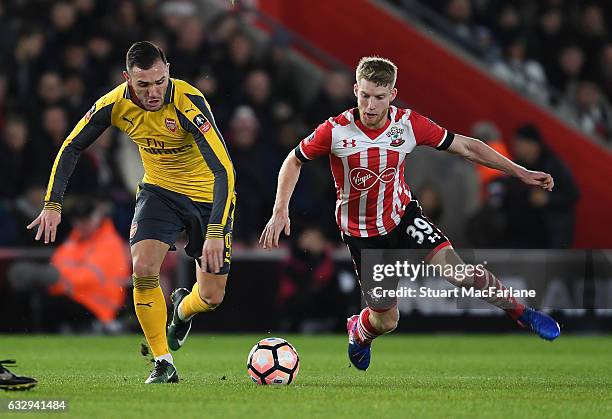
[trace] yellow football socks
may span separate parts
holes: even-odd
[[[200,298],[198,282],[196,282],[193,286],[191,293],[184,298],[180,304],[179,307],[178,313],[181,320],[186,320],[198,313],[212,311],[217,307],[208,304]]]
[[[135,311],[144,334],[153,354],[156,358],[162,355],[169,353],[166,336],[167,310],[163,293],[159,283],[159,275],[138,277],[134,275],[133,278],[134,287],[133,294]]]

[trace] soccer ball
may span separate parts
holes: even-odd
[[[296,350],[290,343],[283,339],[274,337],[260,340],[251,350],[248,356],[247,363],[247,372],[255,383],[263,385],[286,385],[292,383],[297,376],[299,369],[299,357]]]

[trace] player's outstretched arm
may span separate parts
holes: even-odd
[[[95,140],[111,123],[111,114],[114,102],[109,98],[112,92],[99,99],[77,124],[65,140],[56,157],[52,168],[50,178],[44,200],[44,206],[39,216],[28,225],[28,230],[38,226],[37,234],[34,239],[39,240],[43,237],[45,245],[55,241],[57,228],[61,221],[61,211],[64,192],[82,151],[92,144]]]
[[[300,174],[302,163],[295,155],[296,154],[292,151],[285,160],[279,172],[277,191],[273,213],[262,233],[259,241],[264,249],[269,249],[274,247],[278,247],[280,234],[284,231],[287,236],[290,234],[289,202],[294,190]]]
[[[551,191],[554,185],[554,180],[550,174],[542,172],[529,170],[513,162],[497,152],[482,141],[472,138],[460,135],[455,135],[455,138],[446,151],[460,155],[470,161],[495,169],[503,171],[508,174],[516,177],[528,185],[538,186],[546,190]]]

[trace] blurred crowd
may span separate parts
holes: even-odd
[[[206,96],[227,143],[237,172],[238,208],[235,229],[235,245],[253,245],[271,212],[278,170],[286,154],[323,119],[353,105],[351,80],[345,72],[333,70],[327,73],[318,93],[306,98],[300,92],[292,61],[288,59],[287,37],[280,33],[273,36],[264,47],[258,47],[244,29],[245,24],[239,14],[223,13],[212,18],[193,1],[73,0],[69,1],[0,1],[0,230],[0,245],[35,245],[32,234],[23,227],[40,212],[45,187],[54,158],[67,134],[97,98],[121,82],[126,50],[134,41],[148,39],[160,45],[169,56],[171,77],[181,78],[198,87]],[[130,141],[115,129],[109,129],[82,155],[65,196],[91,194],[108,198],[113,202],[113,219],[123,237],[128,234],[136,183],[141,175],[137,170],[139,157],[129,146]],[[295,214],[332,220],[334,194],[330,181],[328,189],[311,187],[322,176],[330,176],[320,161],[320,170],[309,168],[294,202]],[[59,232],[66,236],[68,227]]]
[[[67,134],[97,98],[122,82],[125,52],[134,41],[148,39],[163,47],[169,59],[171,76],[183,79],[197,86],[207,98],[226,141],[237,172],[237,202],[234,247],[254,247],[273,206],[278,169],[287,153],[323,120],[353,106],[352,76],[343,69],[327,71],[316,91],[306,95],[290,52],[289,35],[276,31],[261,46],[247,29],[250,23],[240,12],[220,12],[212,17],[196,1],[122,0],[20,1],[0,2],[0,232],[0,246],[28,246],[41,245],[25,227],[39,213],[53,160]],[[584,90],[600,92],[598,86],[584,78],[612,76],[611,46],[607,44],[606,25],[600,6],[590,4],[575,10],[572,3],[551,1],[529,20],[530,2],[504,2],[501,8],[493,1],[452,0],[443,2],[430,2],[454,20],[457,40],[472,38],[472,34],[488,33],[485,51],[503,66],[503,52],[516,41],[524,42],[524,60],[542,68],[539,73],[570,95],[590,97]],[[142,176],[138,154],[128,137],[111,127],[82,155],[66,191],[66,198],[88,195],[110,201],[109,212],[120,236],[127,238],[133,210],[136,184]],[[336,196],[326,158],[304,166],[292,203],[292,220],[298,224],[317,220],[326,240],[337,246],[341,242],[333,216]],[[481,228],[479,240],[468,225],[468,245],[533,247],[533,242],[507,239],[514,232],[512,217],[521,211],[506,204],[520,202],[531,206],[530,191],[504,184],[505,195],[495,194],[498,229]],[[416,195],[435,222],[443,212],[444,200],[436,194],[435,184],[414,185]],[[580,115],[607,138],[607,109],[602,105],[600,113],[590,110]],[[569,247],[572,234],[562,241],[549,240],[547,232],[537,231],[547,247]],[[551,18],[557,22],[555,35],[543,36]],[[524,163],[534,170],[549,151],[542,149],[541,158]],[[59,229],[59,243],[70,233],[68,224]],[[612,78],[598,84],[612,94]],[[567,203],[571,215],[577,198],[577,191]],[[537,216],[551,204],[540,199]],[[582,74],[585,68],[602,69],[595,75]],[[576,12],[582,29],[577,32],[573,25]],[[517,149],[510,149],[508,156],[521,159]],[[528,198],[518,201],[511,193],[521,193]],[[482,190],[488,188],[488,180],[481,178]],[[486,209],[488,196],[480,196]],[[539,63],[529,58],[534,55],[541,57]],[[546,85],[535,83],[534,92]],[[572,51],[569,59],[564,58],[566,50]],[[573,217],[565,229],[572,229]],[[592,64],[601,58],[602,66]],[[507,74],[524,74],[513,70]],[[527,24],[535,21],[535,29]]]
[[[226,141],[237,173],[237,202],[233,247],[254,247],[273,207],[278,170],[286,155],[323,120],[355,105],[352,75],[343,69],[325,71],[321,83],[305,89],[298,75],[286,32],[275,32],[261,45],[247,29],[251,22],[240,12],[221,12],[212,16],[199,2],[188,0],[65,0],[0,0],[0,247],[40,246],[26,226],[40,213],[53,160],[67,135],[96,99],[124,81],[125,52],[134,41],[149,39],[163,48],[169,60],[171,76],[188,81],[204,92]],[[92,314],[111,332],[123,306],[129,275],[129,253],[125,245],[133,213],[136,185],[142,176],[139,154],[127,136],[111,127],[83,153],[66,190],[65,217],[50,264],[24,260],[10,266],[5,275],[13,292],[3,310],[25,323],[12,329],[51,330],[64,320],[48,313],[65,316],[71,325],[78,316],[89,322]],[[612,96],[612,51],[601,7],[593,4],[576,9],[573,4],[550,0],[536,15],[530,2],[507,2],[452,0],[430,3],[449,16],[458,42],[473,38],[481,41],[487,59],[496,60],[498,74],[524,78],[522,87],[537,100],[551,101],[544,82],[548,81],[573,99],[581,127],[610,139],[606,97]],[[492,120],[476,124],[471,134],[531,169],[549,171],[558,184],[551,195],[537,191],[497,172],[479,168],[480,206],[465,227],[465,244],[477,247],[570,247],[573,236],[574,210],[579,194],[567,169],[545,146],[536,126],[521,126],[507,148]],[[326,158],[305,165],[292,202],[293,232],[287,259],[280,265],[277,301],[284,322],[280,327],[292,331],[340,327],[335,322],[354,289],[342,281],[331,251],[341,243],[333,215],[336,196]],[[415,195],[434,223],[450,212],[434,181],[413,185]],[[38,320],[30,319],[29,308],[43,305],[34,312],[41,313]],[[582,72],[584,68],[601,69],[595,75]],[[21,317],[12,314],[21,308]]]
[[[430,0],[426,1],[408,0],[389,0],[413,12],[420,5],[434,10],[442,19],[423,17],[427,24],[437,27],[446,37],[473,55],[484,61],[494,74],[535,101],[555,107],[563,117],[588,134],[612,145],[612,48],[610,2],[606,0]]]

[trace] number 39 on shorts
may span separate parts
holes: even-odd
[[[417,241],[417,244],[422,244],[425,238],[425,235],[427,235],[431,242],[431,238],[429,237],[434,230],[430,224],[425,220],[419,217],[415,217],[412,224],[407,227],[406,232],[408,234]]]

